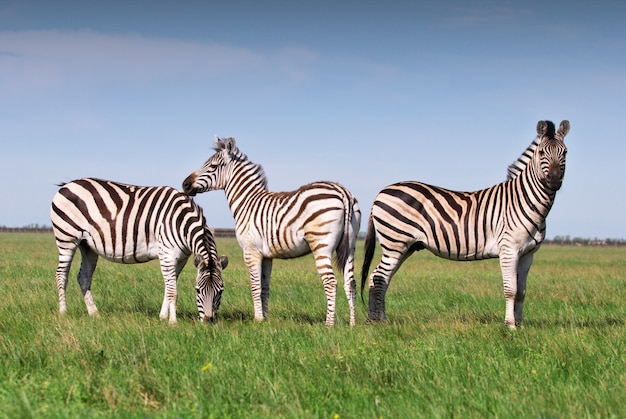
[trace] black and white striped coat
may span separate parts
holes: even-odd
[[[316,267],[323,282],[327,300],[326,324],[332,326],[335,322],[335,308],[337,281],[332,269],[332,257],[335,250],[337,267],[343,271],[344,285],[350,308],[350,324],[355,325],[355,312],[356,289],[354,277],[354,254],[361,216],[357,201],[345,187],[335,182],[316,182],[305,185],[294,191],[286,192],[270,192],[267,187],[267,179],[261,166],[252,162],[239,150],[233,138],[222,139],[216,138],[215,154],[208,159],[201,168],[189,175],[183,182],[184,191],[191,194],[223,189],[236,224],[236,233],[249,273],[256,321],[267,319],[272,263],[273,258],[293,258],[312,252],[315,257]]]
[[[406,258],[416,251],[426,249],[443,258],[465,261],[499,257],[502,272],[506,305],[505,324],[511,328],[521,323],[527,276],[535,253],[545,238],[545,221],[562,183],[565,167],[566,148],[563,141],[569,130],[569,121],[562,121],[557,132],[551,121],[539,121],[537,128],[538,137],[509,169],[507,181],[476,192],[458,192],[413,181],[401,182],[387,186],[376,196],[369,219],[361,284],[363,290],[373,256],[377,236],[382,249],[382,259],[369,278],[369,320],[385,320],[385,294],[392,277]]]
[[[93,178],[82,178],[62,185],[51,202],[51,219],[59,254],[59,262],[56,274],[60,313],[66,313],[66,288],[70,266],[77,248],[81,251],[82,259],[78,279],[89,315],[98,314],[90,289],[93,275],[99,255],[113,262],[132,264],[159,259],[165,285],[164,299],[160,313],[160,319],[169,318],[170,323],[176,323],[177,279],[191,254],[196,255],[194,262],[197,268],[196,289],[196,299],[201,321],[215,318],[220,305],[223,283],[221,272],[228,262],[226,258],[218,258],[214,239],[206,224],[201,208],[185,194],[170,187],[142,187]]]

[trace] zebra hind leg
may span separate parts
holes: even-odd
[[[407,258],[415,252],[425,248],[421,243],[417,242],[409,246],[405,245],[393,253],[383,247],[383,254],[381,261],[371,274],[369,284],[369,302],[368,321],[373,322],[383,322],[387,320],[385,298],[387,290],[393,276]]]
[[[80,268],[77,279],[83,295],[87,310],[89,315],[93,316],[98,314],[98,311],[92,296],[91,289],[90,291],[93,276],[97,263],[98,257],[97,253],[90,248],[84,240],[79,245],[82,259]]]
[[[345,265],[343,268],[344,285],[344,289],[348,302],[349,306],[350,320],[350,326],[355,326],[356,324],[355,308],[356,304],[356,281],[354,275],[354,263],[355,247],[356,246],[352,245],[349,252]]]
[[[348,228],[348,245],[349,247],[347,260],[343,270],[344,282],[344,289],[348,300],[350,316],[350,326],[356,326],[356,321],[355,309],[356,303],[356,297],[357,293],[356,288],[356,282],[354,274],[354,260],[356,249],[356,243],[361,221],[361,214],[357,204],[356,203],[350,225]]]
[[[59,307],[59,314],[65,314],[67,310],[66,299],[66,291],[68,280],[68,276],[72,261],[76,250],[76,246],[69,247],[63,247],[57,244],[59,251],[59,261],[55,276],[57,286]]]
[[[347,264],[352,266],[346,268],[344,271],[344,289],[348,300],[350,316],[350,326],[355,326],[356,324],[355,308],[356,302],[356,282],[354,277],[354,273],[353,269],[354,261],[353,257],[350,257]]]
[[[337,280],[333,271],[332,264],[332,259],[331,255],[324,254],[323,252],[318,251],[316,254],[314,251],[316,267],[319,274],[322,280],[327,300],[327,305],[326,326],[332,327],[335,323],[336,297],[337,291]],[[324,248],[328,249],[329,247]]]
[[[386,321],[385,296],[388,286],[388,280],[382,275],[378,273],[380,265],[373,271],[370,277],[369,296],[368,321],[371,322],[382,322]]]

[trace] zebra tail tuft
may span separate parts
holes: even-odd
[[[370,213],[367,232],[365,240],[364,249],[364,259],[362,267],[361,278],[361,298],[363,302],[364,300],[363,293],[366,281],[369,273],[369,269],[373,258],[375,249],[376,237],[372,215]]]

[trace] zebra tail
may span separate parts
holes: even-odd
[[[370,213],[367,232],[365,240],[364,249],[364,259],[362,267],[361,276],[361,298],[363,302],[364,300],[363,293],[366,281],[368,276],[371,263],[373,259],[375,249],[376,237],[372,215]]]
[[[344,204],[345,212],[343,233],[341,241],[339,245],[336,249],[336,255],[335,262],[338,269],[344,272],[347,260],[349,256],[350,242],[350,234],[353,211],[353,203],[349,196],[344,195]]]

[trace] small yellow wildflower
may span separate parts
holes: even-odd
[[[204,366],[203,365],[202,370],[203,372],[209,370],[212,366],[210,362],[209,362]]]

